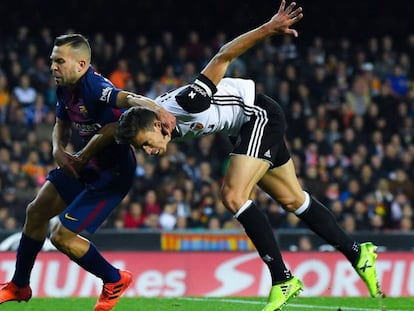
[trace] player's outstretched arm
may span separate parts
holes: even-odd
[[[296,30],[289,28],[303,18],[302,9],[301,7],[296,7],[295,1],[286,7],[286,1],[282,0],[279,8],[277,12],[269,21],[254,29],[239,36],[222,46],[220,50],[202,71],[202,73],[210,79],[216,86],[224,76],[228,66],[232,60],[238,57],[256,44],[266,38],[275,35],[292,35],[296,37],[299,35]]]

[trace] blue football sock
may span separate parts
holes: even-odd
[[[19,287],[24,287],[29,284],[30,280],[30,275],[36,259],[37,255],[40,251],[43,245],[44,241],[35,240],[22,233],[16,256],[16,267],[14,275],[12,281]]]
[[[90,243],[90,247],[83,257],[77,259],[73,259],[76,263],[89,272],[102,279],[104,283],[110,283],[119,282],[120,278],[119,270],[109,263],[99,252],[93,243]]]

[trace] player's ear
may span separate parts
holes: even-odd
[[[84,60],[80,60],[78,63],[78,72],[79,72],[83,71],[86,66],[87,66],[87,62]]]
[[[160,120],[156,119],[154,121],[154,126],[156,129],[160,129],[162,132],[162,124]]]

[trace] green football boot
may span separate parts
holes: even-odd
[[[377,278],[376,263],[376,259],[377,255],[376,250],[377,248],[372,242],[360,243],[360,256],[354,268],[366,285],[370,293],[371,297],[385,297],[384,293],[381,291],[379,282]]]
[[[272,311],[281,310],[281,307],[287,303],[290,299],[298,295],[303,289],[303,285],[301,281],[297,278],[293,276],[293,277],[286,281],[272,286],[268,299],[268,303],[261,311]]]

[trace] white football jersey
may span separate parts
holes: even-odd
[[[256,113],[254,106],[255,94],[255,85],[252,80],[235,78],[223,78],[217,86],[217,91],[212,97],[211,103],[208,109],[195,113],[190,113],[184,110],[177,102],[175,97],[179,92],[187,86],[182,87],[157,97],[155,100],[158,104],[177,117],[177,129],[180,133],[182,139],[192,138],[219,132],[225,133],[229,136],[237,136],[241,127],[245,122],[249,121],[251,116]],[[196,101],[193,105],[197,105]]]

